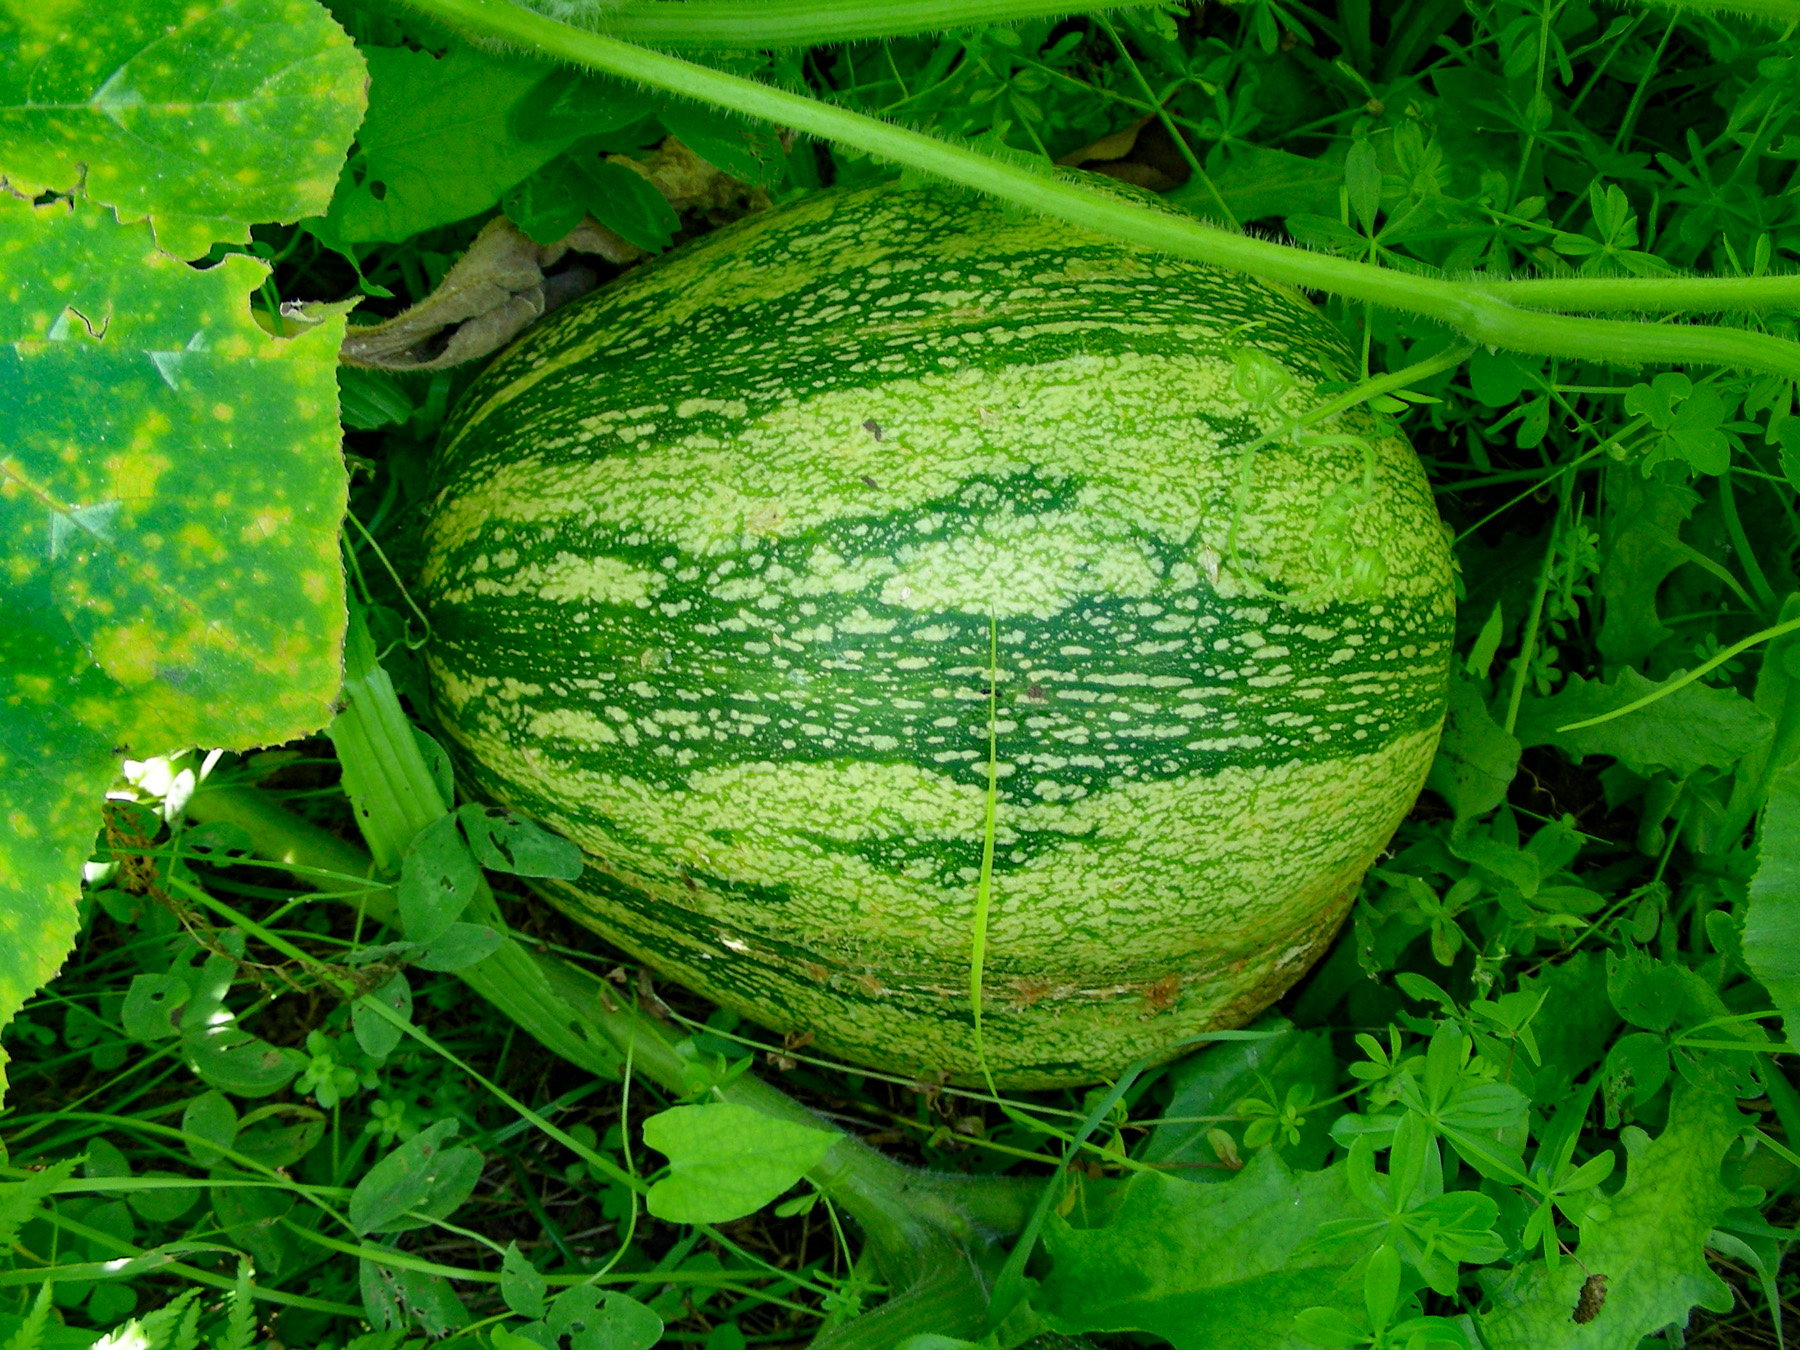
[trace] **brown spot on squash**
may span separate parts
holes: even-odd
[[[1175,1003],[1180,991],[1182,981],[1179,973],[1172,973],[1152,983],[1142,987],[1142,994],[1152,1013],[1160,1013],[1165,1011]]]

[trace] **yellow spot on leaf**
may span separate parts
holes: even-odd
[[[274,537],[291,518],[291,511],[285,508],[280,509],[265,509],[257,514],[252,521],[240,531],[240,540],[245,543],[253,543]]]
[[[196,521],[184,525],[180,530],[178,536],[182,542],[195,551],[208,554],[214,554],[221,551],[221,545],[216,535],[203,523]]]
[[[135,447],[109,459],[106,464],[110,479],[108,496],[115,500],[139,500],[153,497],[161,475],[171,467],[173,462],[161,455]]]
[[[146,683],[155,677],[159,647],[148,625],[140,623],[101,631],[94,640],[92,649],[96,661],[107,673],[126,685],[138,685]]]

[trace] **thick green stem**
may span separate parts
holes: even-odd
[[[401,853],[419,832],[449,809],[427,766],[417,735],[399,704],[391,680],[381,666],[362,615],[354,607],[345,640],[344,709],[327,730],[342,764],[343,784],[378,867],[387,871],[399,866]]]
[[[1432,318],[1485,345],[1526,352],[1627,364],[1722,364],[1800,377],[1800,345],[1759,333],[1721,328],[1627,322],[1526,312],[1502,299],[1510,282],[1452,282],[1335,258],[1218,229],[1188,217],[1149,208],[1031,167],[1017,165],[864,115],[570,26],[503,0],[408,0],[413,6],[480,39],[509,43],[546,58],[566,61],[780,124],[1012,201],[1017,205],[1172,254],[1287,283],[1329,292]],[[1630,307],[1660,308],[1648,287]],[[1578,282],[1565,282],[1561,294],[1567,299]]]
[[[1800,274],[1757,277],[1553,278],[1486,281],[1474,277],[1463,284],[1523,309],[1536,310],[1659,314],[1757,312],[1800,306]]]
[[[654,47],[717,50],[756,50],[872,40],[949,29],[967,29],[1039,18],[1054,18],[1084,10],[1090,6],[1053,0],[886,0],[877,6],[863,0],[738,0],[629,0],[613,8],[596,7],[591,22],[596,29],[617,38]],[[1125,0],[1124,8],[1142,5],[1148,0]]]
[[[1800,24],[1800,0],[1676,0],[1636,0],[1656,9],[1719,16],[1745,17],[1772,27],[1790,29]]]

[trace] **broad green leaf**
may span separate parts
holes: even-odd
[[[1606,1044],[1619,1022],[1606,990],[1604,968],[1600,960],[1586,951],[1577,951],[1564,961],[1547,965],[1535,976],[1521,977],[1518,989],[1534,999],[1543,997],[1543,1012],[1534,1020],[1533,1029],[1538,1040],[1545,1073],[1557,1074],[1568,1084],[1605,1054]],[[1539,1075],[1539,1082],[1550,1081]]]
[[[1617,1194],[1588,1213],[1574,1261],[1563,1260],[1551,1271],[1539,1260],[1528,1263],[1493,1293],[1494,1309],[1481,1322],[1489,1350],[1620,1350],[1669,1325],[1683,1326],[1695,1305],[1723,1313],[1734,1301],[1729,1287],[1709,1268],[1703,1251],[1707,1235],[1740,1197],[1720,1180],[1720,1162],[1742,1125],[1729,1099],[1678,1084],[1672,1097],[1668,1125],[1656,1141],[1633,1148],[1626,1180]],[[1577,1324],[1572,1316],[1588,1273],[1607,1277],[1607,1298],[1597,1317]]]
[[[752,123],[724,111],[689,101],[670,101],[659,106],[658,117],[667,130],[701,158],[735,178],[755,186],[771,186],[784,176],[785,158],[776,128],[766,123]]]
[[[179,1034],[177,1018],[189,1001],[190,990],[187,982],[180,974],[170,972],[161,974],[142,974],[133,977],[121,1010],[121,1022],[126,1035],[135,1040],[149,1042]]]
[[[1213,184],[1235,216],[1244,222],[1270,217],[1335,212],[1343,172],[1341,158],[1329,155],[1316,160],[1265,146],[1235,147],[1219,166],[1210,170]],[[1203,183],[1197,177],[1168,195],[1169,199],[1204,217],[1218,209]]]
[[[679,225],[679,218],[663,193],[642,174],[612,160],[590,159],[582,163],[582,170],[594,183],[597,194],[589,199],[588,208],[598,221],[640,248],[654,252],[667,247]]]
[[[294,1268],[303,1258],[299,1239],[281,1222],[295,1213],[296,1195],[279,1187],[218,1185],[208,1190],[212,1211],[228,1240],[251,1255],[259,1272],[278,1277],[283,1270]],[[255,1174],[227,1166],[212,1170],[212,1180],[240,1182],[257,1179]]]
[[[1759,826],[1757,868],[1750,885],[1750,899],[1743,932],[1743,951],[1752,972],[1768,991],[1775,1006],[1781,1010],[1789,1045],[1800,1045],[1800,766],[1789,766],[1776,775]]]
[[[643,1124],[644,1141],[670,1158],[670,1175],[651,1186],[646,1207],[658,1218],[677,1223],[720,1223],[754,1213],[792,1186],[828,1152],[839,1136],[830,1132],[770,1117],[746,1105],[717,1103],[678,1106],[649,1117]]]
[[[1372,233],[1380,202],[1382,186],[1382,176],[1378,158],[1371,143],[1366,138],[1354,141],[1347,152],[1345,164],[1345,180],[1351,205],[1365,233]]]
[[[134,1190],[127,1195],[127,1203],[138,1216],[152,1223],[170,1223],[186,1214],[200,1198],[201,1188],[191,1185],[171,1185],[148,1189]],[[176,1173],[155,1169],[147,1169],[143,1175],[146,1180],[153,1179],[161,1181],[182,1182],[189,1179]]]
[[[1624,396],[1623,407],[1628,416],[1645,416],[1657,432],[1640,466],[1646,477],[1657,464],[1667,461],[1683,462],[1696,471],[1713,475],[1725,473],[1730,465],[1730,443],[1721,427],[1734,409],[1711,387],[1696,388],[1685,374],[1666,371],[1655,376],[1651,383],[1634,385]]]
[[[359,1262],[361,1294],[371,1325],[379,1329],[409,1328],[414,1320],[429,1337],[440,1338],[469,1325],[471,1316],[448,1281],[440,1276],[380,1264],[365,1259]]]
[[[0,414],[9,430],[0,459],[0,535],[9,585],[0,601],[0,774],[6,782],[0,840],[0,930],[10,958],[0,965],[0,1024],[54,971],[73,933],[78,879],[99,825],[99,805],[123,754],[143,759],[192,744],[247,748],[304,734],[325,723],[338,686],[344,600],[336,537],[346,489],[336,418],[335,361],[341,318],[289,339],[269,337],[252,318],[248,302],[267,270],[243,255],[198,271],[157,250],[148,225],[122,226],[98,206],[54,201],[39,208],[0,192]]]
[[[602,1290],[593,1286],[575,1286],[556,1298],[546,1322],[552,1338],[568,1337],[571,1350],[650,1350],[661,1338],[664,1324],[657,1313],[623,1292]]]
[[[304,1106],[278,1103],[259,1108],[246,1117],[243,1130],[236,1139],[235,1150],[249,1160],[271,1169],[289,1166],[303,1158],[324,1136],[326,1117],[320,1112]],[[292,1120],[286,1125],[273,1123],[279,1115],[289,1116]]]
[[[0,5],[0,174],[28,198],[48,189],[67,193],[81,183],[89,200],[116,208],[122,220],[150,218],[160,247],[181,258],[198,257],[216,241],[248,242],[250,222],[294,220],[323,211],[364,106],[364,66],[358,50],[316,0],[4,0]]]
[[[371,80],[369,112],[357,136],[358,147],[340,177],[325,223],[326,231],[347,242],[399,241],[421,231],[464,219],[491,208],[504,192],[556,156],[582,132],[574,127],[553,139],[525,139],[512,126],[513,109],[545,79],[542,65],[494,56],[459,43],[440,59],[429,52],[376,46],[366,52]]]
[[[1472,354],[1468,368],[1470,386],[1476,398],[1488,407],[1503,408],[1515,403],[1526,390],[1538,390],[1543,386],[1542,357],[1536,360],[1503,351],[1479,348]]]
[[[493,955],[505,942],[499,931],[487,926],[457,922],[451,924],[446,931],[421,948],[413,960],[422,969],[441,972],[452,972],[473,966]]]
[[[1319,1172],[1291,1172],[1270,1149],[1256,1155],[1231,1182],[1198,1186],[1158,1171],[1134,1174],[1112,1219],[1102,1227],[1082,1230],[1053,1214],[1044,1230],[1044,1248],[1055,1261],[1032,1302],[1065,1332],[1140,1331],[1163,1337],[1180,1350],[1266,1350],[1297,1345],[1290,1335],[1291,1320],[1303,1309],[1320,1305],[1349,1312],[1360,1304],[1360,1292],[1343,1279],[1352,1254],[1299,1253],[1321,1224],[1352,1209],[1345,1169],[1341,1165]]]
[[[1672,1027],[1685,1028],[1730,1015],[1718,992],[1700,974],[1684,966],[1655,959],[1641,949],[1629,946],[1623,956],[1610,951],[1606,955],[1608,994],[1621,1016],[1630,1024],[1653,1032],[1665,1032]],[[1722,1028],[1718,1035],[1730,1034]]]
[[[236,1026],[232,1021],[185,1034],[181,1046],[183,1057],[191,1070],[210,1086],[240,1097],[263,1097],[282,1090],[306,1065],[306,1057],[294,1050],[278,1048]]]
[[[350,1224],[359,1234],[402,1231],[424,1226],[426,1219],[418,1216],[446,1217],[467,1199],[480,1175],[481,1156],[472,1146],[449,1146],[461,1127],[456,1120],[442,1120],[428,1127],[377,1162],[356,1186],[349,1203]]]
[[[1442,737],[1425,786],[1444,798],[1459,820],[1484,814],[1504,800],[1509,785],[1517,769],[1521,748],[1519,741],[1493,720],[1475,683],[1454,672],[1450,684],[1449,706]]]
[[[1630,668],[1613,683],[1589,682],[1574,674],[1555,696],[1524,701],[1515,732],[1523,745],[1551,744],[1578,757],[1594,754],[1611,755],[1642,775],[1664,768],[1683,778],[1703,767],[1727,768],[1768,738],[1773,727],[1766,713],[1733,689],[1716,689],[1696,680],[1643,707],[1594,726],[1568,731],[1558,729],[1621,708],[1656,690],[1659,686]]]
[[[575,137],[589,137],[622,131],[628,127],[649,125],[642,92],[625,82],[567,67],[556,67],[541,75],[538,83],[510,109],[508,130],[521,141],[549,141],[567,145]]]
[[[87,1179],[119,1177],[128,1177],[132,1174],[130,1162],[116,1146],[103,1136],[90,1139],[86,1145],[86,1156],[82,1166],[82,1176]],[[116,1188],[96,1192],[110,1198],[121,1198],[127,1193]]]

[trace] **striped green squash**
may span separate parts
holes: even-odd
[[[568,912],[666,975],[753,1019],[856,1061],[915,1076],[979,1077],[970,990],[972,940],[985,927],[982,1052],[997,1081],[1022,1087],[1091,1081],[1203,1031],[1242,1023],[1289,987],[1336,933],[1359,881],[1419,792],[1443,718],[1453,609],[1449,554],[1419,462],[1390,422],[1359,408],[1296,435],[1292,421],[1356,368],[1338,334],[1299,295],[938,189],[825,192],[706,236],[548,319],[493,363],[459,404],[441,441],[421,579],[436,705],[476,790],[564,831],[591,855],[585,876],[547,891]],[[991,893],[977,910],[990,835]]]

